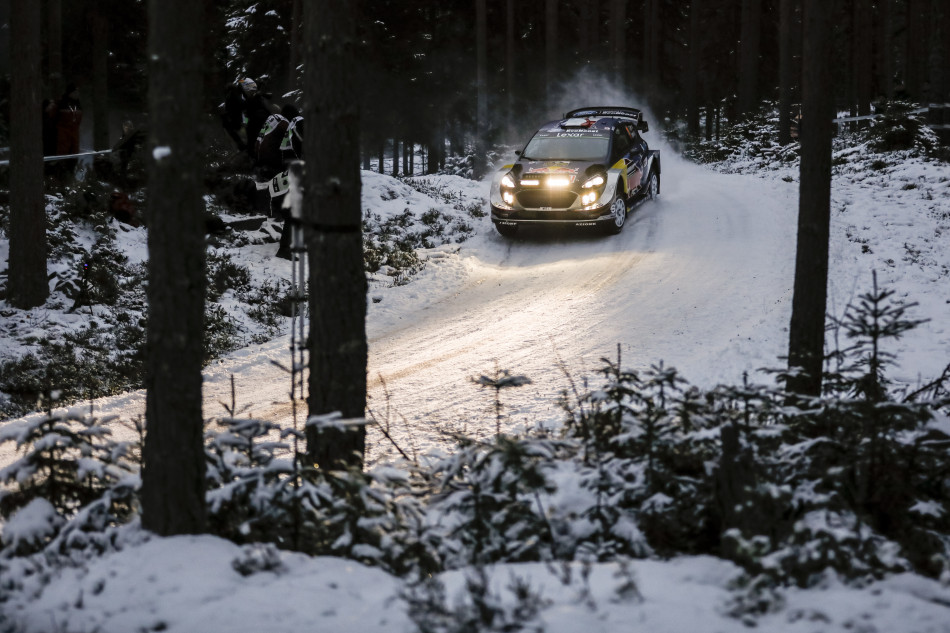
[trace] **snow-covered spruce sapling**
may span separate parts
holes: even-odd
[[[894,304],[891,292],[879,290],[876,284],[832,324],[835,334],[843,333],[850,344],[830,354],[834,371],[825,376],[826,394],[804,406],[783,405],[764,412],[775,421],[749,435],[758,457],[756,496],[753,501],[757,513],[771,506],[775,510],[763,516],[761,530],[744,529],[725,536],[734,539],[737,551],[762,550],[741,562],[753,573],[765,574],[778,581],[808,585],[821,578],[829,567],[846,578],[857,579],[909,568],[938,578],[944,571],[950,544],[950,491],[945,473],[950,472],[950,458],[946,451],[947,435],[929,422],[947,405],[946,399],[904,398],[887,376],[887,370],[896,360],[885,350],[889,342],[921,323],[906,317],[907,305]]]
[[[529,378],[523,375],[512,375],[510,370],[496,367],[495,372],[491,375],[482,374],[472,378],[472,382],[480,386],[492,389],[494,392],[494,408],[496,427],[496,436],[501,436],[502,409],[501,394],[502,390],[524,386],[532,383]]]
[[[698,439],[693,432],[708,423],[702,414],[704,403],[697,389],[688,388],[675,369],[658,364],[643,372],[622,369],[620,354],[615,362],[603,358],[606,384],[578,398],[577,405],[565,407],[568,414],[565,433],[582,444],[583,463],[580,467],[581,485],[591,491],[591,505],[582,512],[586,522],[575,525],[577,541],[583,552],[599,560],[608,560],[619,554],[642,556],[653,547],[661,551],[689,551],[697,546],[690,542],[710,530],[710,488],[705,465],[710,458],[709,439]]]
[[[98,504],[93,517],[82,515],[93,525],[104,527],[126,521],[135,512],[135,503],[131,493],[137,486],[137,465],[132,460],[133,455],[131,443],[113,441],[108,426],[115,418],[102,418],[74,410],[55,414],[50,411],[44,416],[9,425],[0,430],[0,444],[12,442],[24,455],[0,471],[0,482],[12,488],[0,495],[0,513],[8,519],[37,499],[42,499],[64,520],[55,522],[60,529],[91,505],[106,499],[106,504]],[[16,554],[30,553],[44,548],[60,534],[57,530],[45,534],[43,539],[19,539]],[[4,534],[4,546],[8,546],[8,534]]]
[[[463,590],[453,597],[451,605],[444,583],[438,579],[426,578],[407,584],[401,595],[408,605],[408,613],[420,633],[498,633],[516,631],[528,633],[541,633],[545,630],[540,615],[552,603],[530,585],[526,579],[512,575],[505,589],[510,596],[495,588],[490,568],[478,564],[465,573]]]
[[[503,435],[490,442],[481,443],[467,438],[459,438],[459,445],[454,453],[434,466],[431,473],[439,481],[428,511],[438,517],[447,530],[443,545],[446,564],[450,567],[506,561],[542,560],[549,558],[553,536],[544,508],[540,504],[540,495],[554,489],[545,472],[560,449],[557,441],[544,439],[514,438]]]

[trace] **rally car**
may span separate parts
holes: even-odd
[[[504,166],[494,176],[490,194],[491,220],[502,235],[512,236],[523,226],[538,224],[559,224],[573,226],[594,226],[614,235],[621,231],[631,210],[644,201],[655,199],[660,192],[660,152],[649,148],[641,133],[648,131],[648,125],[639,109],[625,107],[588,107],[569,111],[562,119],[544,124],[517,154],[516,162]]]

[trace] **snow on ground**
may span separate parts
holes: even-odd
[[[438,431],[459,428],[475,434],[494,431],[486,395],[469,380],[498,366],[531,377],[533,384],[504,393],[508,428],[559,421],[555,398],[569,384],[561,364],[578,384],[595,379],[600,357],[621,354],[625,365],[641,367],[660,361],[677,366],[688,380],[703,386],[740,381],[743,371],[764,382],[758,368],[781,366],[790,312],[797,211],[797,173],[779,165],[761,176],[724,174],[681,161],[665,150],[662,198],[637,210],[622,235],[611,237],[538,231],[513,241],[494,234],[488,218],[470,219],[477,233],[465,242],[424,250],[427,266],[410,284],[392,287],[377,277],[371,284],[369,314],[371,408],[390,423],[398,443],[416,452],[447,448]],[[34,599],[7,606],[32,631],[305,631],[413,631],[396,579],[352,562],[282,553],[278,568],[242,577],[231,563],[247,557],[238,546],[210,537],[177,538],[133,544],[53,579]],[[880,284],[921,305],[909,316],[931,320],[905,336],[895,350],[902,365],[897,377],[911,385],[938,375],[950,360],[950,250],[945,247],[950,227],[950,172],[948,165],[911,160],[872,170],[860,155],[836,167],[833,194],[829,310],[836,315],[870,286],[874,270]],[[726,613],[735,594],[726,587],[737,569],[719,560],[685,557],[670,561],[634,561],[630,568],[637,589],[622,600],[613,595],[623,580],[616,565],[594,566],[585,591],[582,568],[574,566],[569,587],[542,565],[503,565],[493,570],[493,586],[504,595],[513,575],[527,578],[549,603],[539,616],[548,633],[582,630],[741,631],[749,627]],[[785,591],[773,612],[756,619],[760,629],[777,632],[892,631],[915,633],[950,631],[950,589],[917,576],[896,576],[863,589],[843,586],[830,579],[821,589]],[[205,373],[207,415],[219,415],[235,375],[239,402],[254,403],[251,414],[289,422],[288,379],[270,361],[287,362],[289,339],[284,337],[239,351],[211,365]],[[363,208],[384,215],[401,213],[407,205],[419,213],[440,204],[383,175],[363,171]],[[273,258],[274,244],[247,247],[235,255],[259,275],[290,276],[290,263]],[[130,417],[143,411],[144,394],[134,393],[98,401],[98,410]],[[468,199],[487,198],[486,184],[447,176],[425,178]],[[444,575],[449,606],[455,606],[462,582],[461,571]],[[392,450],[370,429],[370,460],[386,457]],[[125,234],[130,250],[142,253],[144,232]]]
[[[282,552],[269,559],[273,567],[244,576],[237,569],[255,556],[235,544],[208,536],[182,536],[128,544],[122,552],[108,554],[50,580],[34,601],[6,604],[6,613],[25,633],[59,631],[206,633],[288,633],[305,630],[339,633],[410,633],[415,631],[399,581],[378,570],[345,560]],[[950,591],[936,582],[909,575],[899,575],[864,589],[845,586],[830,578],[821,587],[806,591],[790,589],[777,601],[774,612],[748,620],[730,615],[736,595],[727,588],[740,572],[730,563],[710,557],[683,557],[668,561],[635,560],[626,565],[602,564],[587,568],[580,564],[548,566],[540,563],[500,565],[486,569],[490,597],[514,613],[516,603],[511,588],[520,581],[536,596],[527,602],[539,612],[528,622],[540,628],[511,629],[566,633],[582,631],[651,631],[659,633],[740,633],[754,627],[772,633],[863,632],[942,633],[950,632]],[[457,611],[464,602],[466,581],[478,578],[472,570],[442,574],[446,607]],[[139,532],[131,537],[143,541]]]

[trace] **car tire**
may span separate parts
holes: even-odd
[[[505,225],[496,223],[495,227],[499,234],[505,237],[514,237],[518,232],[518,225]]]
[[[618,189],[611,204],[611,209],[614,213],[614,219],[605,224],[605,232],[611,235],[615,235],[620,233],[625,225],[628,213],[628,207],[620,190],[620,186],[618,183]]]
[[[645,191],[645,195],[646,199],[653,201],[657,199],[659,192],[660,183],[659,182],[659,176],[654,170],[650,173]]]

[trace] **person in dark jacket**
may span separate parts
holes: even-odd
[[[256,151],[255,142],[267,118],[276,112],[276,108],[269,101],[267,95],[259,91],[257,83],[252,78],[242,78],[229,88],[224,102],[221,106],[221,117],[223,126],[229,135],[237,144],[239,149],[247,152],[251,159],[255,160]],[[241,138],[240,131],[243,127],[245,134],[245,138]]]
[[[257,166],[258,178],[262,180],[270,180],[286,169],[286,161],[282,148],[291,120],[297,120],[299,112],[296,107],[291,104],[286,104],[282,109],[280,114],[271,115],[265,122],[255,144],[257,152]],[[281,230],[279,247],[276,256],[281,258],[290,259],[290,241],[291,233],[287,224],[288,215],[283,205],[287,193],[278,196],[270,197],[270,215],[282,219],[283,223]]]
[[[285,162],[281,147],[282,143],[291,120],[298,116],[298,109],[291,104],[286,104],[281,110],[280,114],[270,115],[263,125],[255,143],[256,157],[255,155],[256,164],[266,177],[271,177],[285,168]]]

